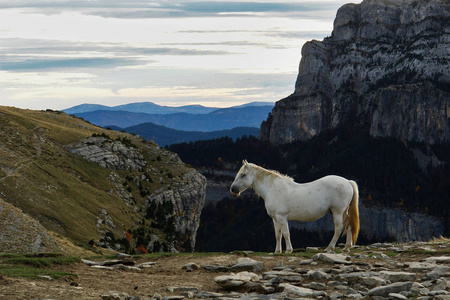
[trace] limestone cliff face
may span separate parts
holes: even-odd
[[[271,116],[261,125],[260,138],[277,144],[309,139],[325,130],[348,124],[365,128],[372,136],[393,137],[403,140],[433,143],[450,139],[450,2],[443,0],[418,1],[414,0],[366,0],[359,4],[346,4],[338,10],[332,35],[322,41],[310,41],[303,46],[300,66],[294,93],[288,97],[277,102]]]
[[[164,211],[164,217],[169,223],[173,219],[175,230],[182,238],[182,242],[190,242],[190,248],[194,250],[197,230],[200,222],[200,217],[205,201],[206,181],[205,177],[192,168],[187,168],[176,154],[159,147],[149,147],[155,151],[156,161],[163,165],[156,167],[152,162],[148,162],[143,154],[150,149],[136,148],[119,140],[113,140],[108,137],[94,136],[77,143],[66,146],[69,151],[112,171],[108,179],[115,184],[116,188],[110,192],[124,200],[127,206],[132,207],[134,212],[142,217],[157,214],[156,212],[147,212],[155,207],[154,203],[162,206],[166,201],[171,203],[172,211]],[[104,209],[99,217],[99,224],[105,224],[109,226],[98,226],[99,232],[104,235],[109,229],[117,227]],[[125,180],[130,180],[140,187],[140,195],[145,201],[140,203],[131,192],[132,188],[126,189],[123,184]],[[155,242],[161,239],[153,234],[145,246],[152,251]],[[150,182],[159,182],[161,187],[153,191],[149,188],[144,188]],[[164,176],[161,169],[172,170]],[[171,250],[175,251],[176,247],[172,243]],[[176,171],[181,173],[178,176],[174,175]],[[141,228],[140,230],[148,230],[148,228]],[[130,171],[125,173],[119,171]]]

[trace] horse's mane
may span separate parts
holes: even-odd
[[[289,176],[279,173],[278,171],[265,169],[257,165],[250,163],[248,164],[251,165],[252,168],[256,169],[256,172],[255,179],[260,180],[262,180],[264,177],[271,176],[273,180],[275,177],[287,179],[293,181],[293,178]]]

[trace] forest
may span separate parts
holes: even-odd
[[[336,174],[356,181],[359,185],[361,201],[368,205],[402,209],[408,212],[424,212],[439,218],[445,222],[445,235],[450,235],[450,203],[449,199],[450,189],[450,155],[448,144],[429,144],[404,142],[391,138],[374,138],[364,131],[349,127],[325,132],[307,141],[300,141],[283,145],[272,145],[262,141],[253,136],[245,136],[234,141],[230,138],[225,138],[172,145],[167,147],[178,154],[182,160],[199,169],[216,169],[220,170],[228,168],[238,169],[244,159],[269,169],[273,169],[293,177],[296,182],[308,182],[330,174]],[[212,251],[229,247],[235,244],[244,246],[252,242],[252,248],[263,251],[274,250],[266,249],[268,243],[264,241],[266,234],[272,248],[273,241],[273,227],[270,219],[265,212],[263,201],[252,194],[236,199],[226,198],[215,205],[205,207],[197,240],[198,250]],[[428,157],[433,156],[439,160],[439,164],[429,164],[421,169],[413,152],[419,150]],[[241,231],[249,230],[248,234],[239,234],[246,239],[229,242],[230,238],[236,239],[232,233],[233,230]],[[328,237],[311,236],[307,239],[325,240],[329,241]],[[299,233],[291,232],[293,238]],[[213,241],[207,236],[215,236]]]

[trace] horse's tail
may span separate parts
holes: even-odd
[[[349,183],[352,185],[353,189],[353,196],[351,202],[349,206],[348,215],[348,225],[351,226],[352,236],[352,244],[355,245],[356,243],[360,228],[359,213],[359,194],[358,187],[355,181],[349,179]]]

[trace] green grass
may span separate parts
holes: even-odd
[[[137,137],[122,132],[108,131],[62,113],[25,110],[0,106],[0,129],[5,138],[0,143],[3,149],[0,153],[0,160],[5,166],[0,172],[0,189],[2,193],[2,199],[18,208],[31,217],[38,219],[41,225],[50,230],[73,241],[77,244],[87,245],[90,240],[98,241],[100,237],[97,232],[97,218],[104,207],[117,226],[115,229],[102,224],[103,229],[111,231],[117,239],[123,238],[124,233],[129,229],[134,229],[134,224],[142,219],[142,215],[131,208],[117,194],[118,189],[109,178],[111,171],[69,152],[65,146],[70,143],[76,143],[95,134],[100,135],[105,132],[112,140],[125,139],[136,146],[147,162],[147,166],[143,171],[115,170],[119,183],[125,182],[126,176],[133,179],[127,183],[132,189],[133,204],[145,210],[147,195],[140,195],[139,184],[151,192],[164,188],[170,189],[171,185],[181,181],[181,176],[190,170],[181,164],[174,164],[170,155],[165,155],[165,150],[142,141]],[[143,174],[152,179],[152,181],[140,180]],[[159,239],[164,240],[165,236],[161,231]],[[15,170],[8,173],[4,170]],[[160,182],[159,177],[164,178]]]
[[[42,279],[41,275],[42,276],[49,276],[55,279],[58,279],[66,277],[77,277],[77,274],[66,272],[56,271],[48,269],[37,268],[28,266],[20,265],[6,265],[0,264],[0,274],[1,274],[7,277],[20,277],[32,279]]]
[[[67,265],[78,262],[81,260],[77,257],[63,256],[59,254],[47,253],[49,254],[33,254],[29,255],[7,254],[0,254],[0,274],[9,277],[21,277],[35,279],[43,279],[39,276],[49,276],[55,279],[58,279],[64,277],[76,277],[78,274],[53,270],[51,268],[55,265]]]

